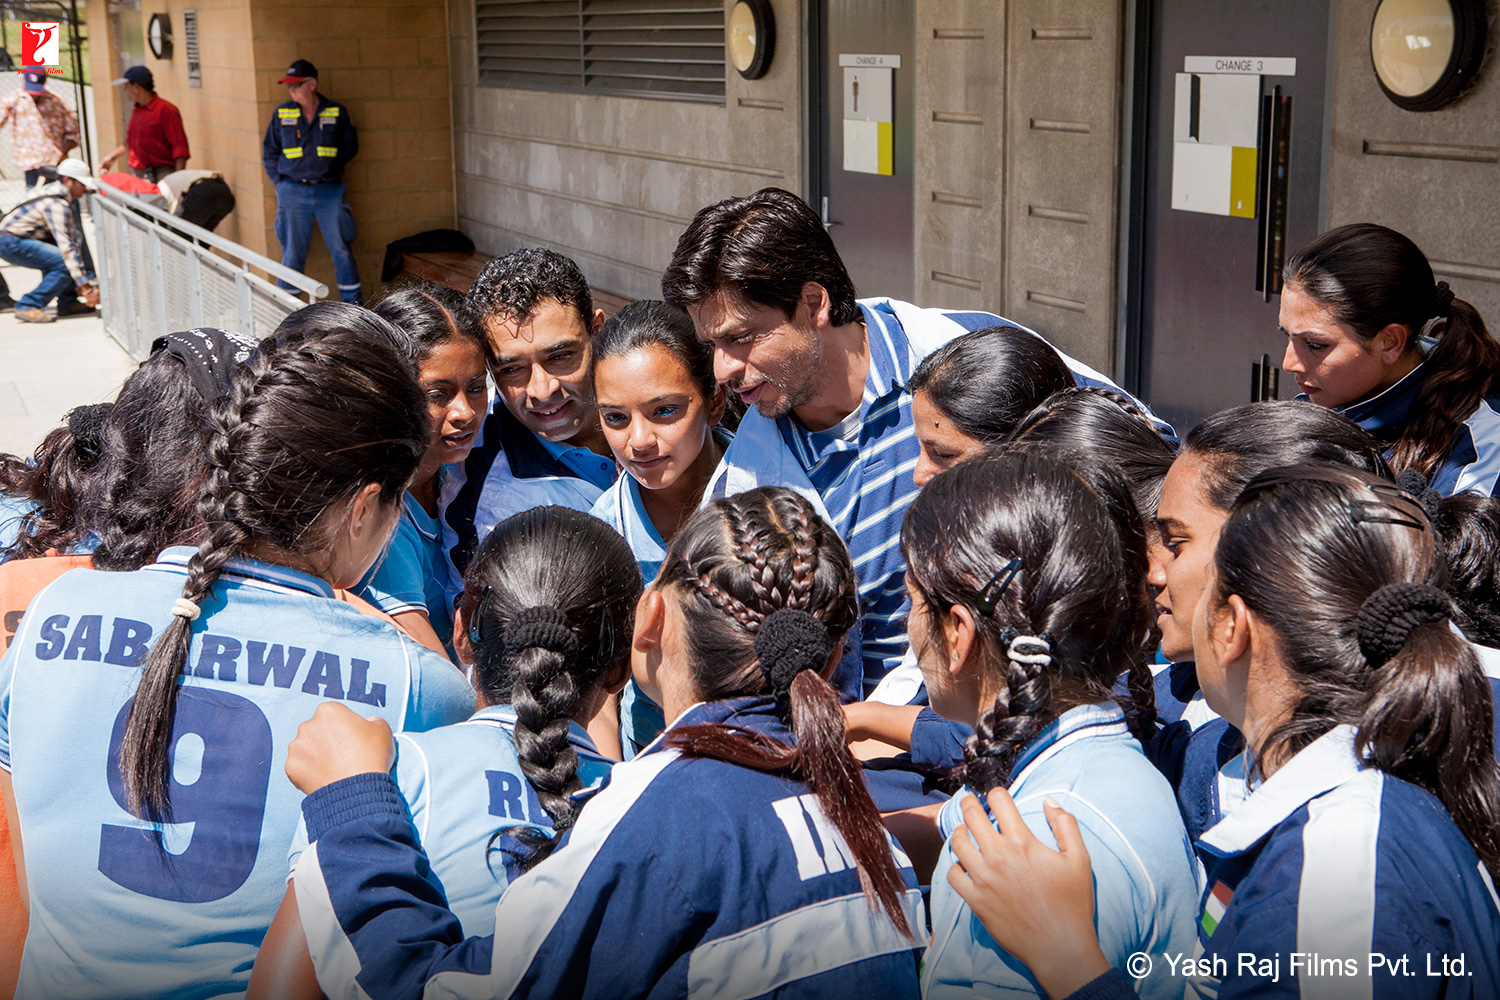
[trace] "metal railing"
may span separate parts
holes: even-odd
[[[231,330],[259,339],[269,335],[289,312],[328,295],[328,286],[249,249],[166,212],[102,181],[97,194],[91,199],[97,246],[96,254],[104,329],[137,360],[144,360],[154,339],[171,332],[205,326]],[[252,267],[294,286],[307,303],[252,271]]]

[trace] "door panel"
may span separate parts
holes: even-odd
[[[1151,4],[1147,66],[1138,69],[1137,86],[1147,86],[1144,207],[1133,223],[1140,227],[1140,256],[1132,277],[1132,294],[1139,296],[1138,329],[1131,331],[1141,345],[1141,390],[1154,409],[1184,432],[1204,415],[1251,400],[1252,367],[1265,353],[1278,368],[1286,345],[1277,325],[1279,295],[1257,291],[1257,266],[1265,204],[1257,205],[1257,219],[1171,209],[1177,81],[1187,56],[1295,57],[1296,76],[1260,77],[1261,93],[1271,94],[1275,86],[1291,100],[1284,231],[1280,234],[1287,255],[1317,236],[1325,170],[1325,83],[1330,12],[1328,0],[1266,0],[1228,5],[1220,0],[1157,0]],[[1289,399],[1296,386],[1283,377],[1279,395]],[[1264,177],[1267,158],[1262,154],[1258,173]],[[1201,86],[1192,100],[1204,100]]]
[[[818,129],[821,189],[811,193],[814,210],[822,210],[821,198],[827,197],[825,221],[861,296],[881,295],[910,300],[913,296],[914,50],[914,6],[911,0],[829,0],[820,6],[823,39],[821,99],[827,112]],[[893,71],[891,176],[844,170],[845,73],[839,62],[839,55],[898,55],[902,65]],[[868,91],[857,100],[868,101]]]

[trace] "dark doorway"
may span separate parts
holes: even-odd
[[[1128,220],[1126,300],[1127,370],[1153,408],[1184,431],[1210,412],[1274,394],[1286,340],[1278,331],[1279,261],[1319,233],[1325,175],[1326,91],[1331,5],[1327,0],[1269,0],[1230,4],[1217,0],[1140,0],[1133,130],[1131,211]],[[1231,89],[1243,97],[1243,87],[1229,86],[1216,70],[1242,70],[1256,58],[1296,60],[1295,75],[1257,75],[1259,104],[1252,182],[1235,173],[1234,216],[1173,208],[1174,158],[1183,152],[1176,143],[1212,138],[1214,101]],[[1187,57],[1225,57],[1219,62],[1195,65],[1200,79],[1179,82]],[[1244,183],[1255,186],[1254,218],[1243,215]],[[1178,192],[1179,204],[1204,204],[1200,190]],[[1264,355],[1274,371],[1251,380]],[[1296,389],[1288,380],[1280,383],[1280,396],[1289,397]],[[1194,167],[1210,161],[1185,158]]]

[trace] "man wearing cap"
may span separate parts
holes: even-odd
[[[32,323],[52,322],[56,317],[44,308],[56,297],[61,305],[80,297],[90,308],[98,305],[98,288],[81,252],[82,240],[72,208],[73,203],[97,187],[87,166],[77,158],[66,158],[56,168],[57,180],[34,189],[25,200],[0,218],[0,258],[9,263],[42,271],[40,283],[16,303],[15,316],[18,321]]]
[[[0,129],[8,124],[12,125],[11,147],[15,166],[24,172],[27,188],[34,186],[41,173],[40,168],[55,166],[81,141],[78,119],[62,100],[46,90],[47,73],[43,72],[23,72],[24,87],[0,101]]]
[[[155,93],[153,74],[145,66],[132,66],[112,84],[124,87],[124,95],[135,104],[127,128],[125,142],[100,161],[100,172],[108,169],[115,160],[128,152],[128,162],[131,169],[140,176],[154,183],[163,176],[184,168],[191,155],[181,115],[177,107]]]
[[[276,235],[282,246],[282,265],[303,272],[315,221],[332,256],[339,297],[344,301],[358,304],[362,301],[360,280],[350,245],[355,235],[354,215],[345,200],[344,167],[358,152],[357,135],[346,107],[318,93],[317,69],[310,61],[297,59],[278,82],[288,84],[290,100],[276,107],[263,140],[263,165],[277,192]]]

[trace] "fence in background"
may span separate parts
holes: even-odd
[[[147,357],[153,340],[170,332],[205,326],[236,331],[258,339],[268,336],[289,312],[329,294],[326,285],[103,183],[91,206],[98,246],[94,253],[100,283],[102,316],[105,330],[139,361]],[[293,285],[306,302],[252,271],[251,267]]]

